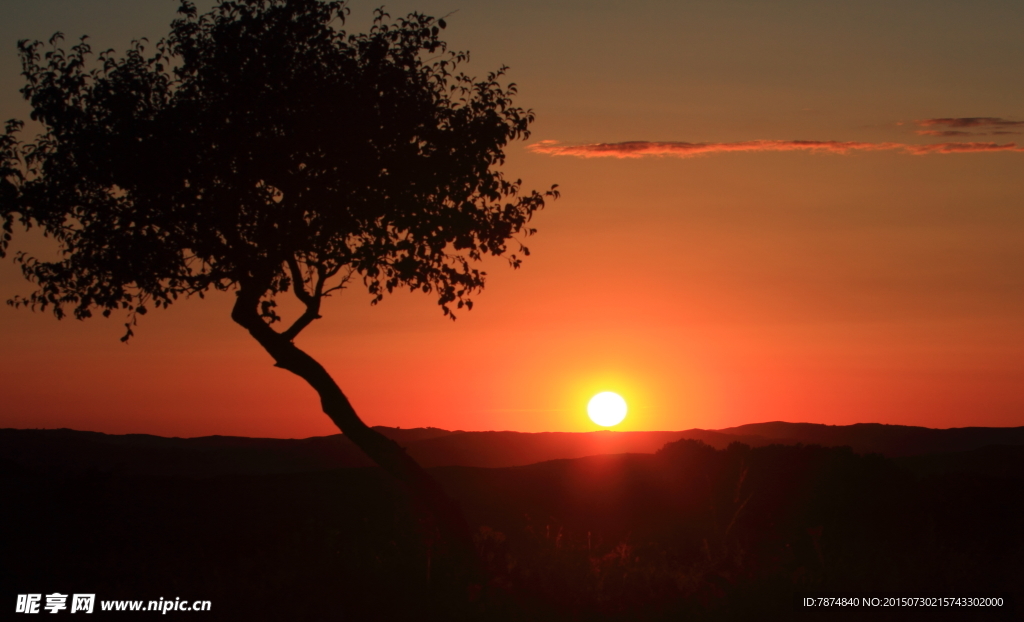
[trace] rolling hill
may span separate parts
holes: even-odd
[[[503,431],[466,432],[427,428],[406,429],[382,427],[375,428],[404,447],[424,467],[458,466],[495,468],[521,466],[554,460],[609,454],[652,454],[669,443],[683,439],[698,440],[719,450],[737,442],[756,447],[775,444],[792,445],[850,446],[856,453],[878,453],[897,458],[975,451],[990,446],[1024,446],[1024,427],[939,429],[877,424],[838,426],[801,423],[769,422],[718,430],[695,429],[673,432],[648,432],[526,433]],[[22,468],[39,471],[92,470],[103,472],[129,472],[153,475],[211,476],[226,474],[299,473],[349,467],[374,466],[344,435],[295,439],[270,439],[216,436],[193,438],[168,438],[140,434],[116,435],[70,430],[33,430],[1,429],[0,434],[0,459],[8,470]]]

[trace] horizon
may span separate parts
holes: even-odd
[[[1004,0],[979,8],[967,2],[849,3],[825,6],[794,0],[763,7],[733,0],[706,6],[668,6],[653,0],[622,6],[612,0],[559,6],[403,0],[386,5],[394,18],[416,10],[448,20],[441,38],[473,55],[464,71],[480,77],[506,63],[519,90],[514,104],[537,111],[531,137],[508,145],[505,172],[529,189],[559,184],[564,195],[535,217],[530,256],[517,271],[496,260],[483,263],[489,279],[473,310],[448,322],[431,296],[398,291],[373,308],[359,283],[332,300],[297,342],[329,370],[367,426],[532,432],[597,432],[585,409],[590,396],[611,390],[624,396],[630,412],[612,431],[720,430],[760,422],[792,420],[827,425],[874,423],[939,428],[1024,426],[1024,175],[1024,84],[1007,78],[1024,70],[1024,5]],[[310,387],[279,368],[229,315],[233,294],[220,292],[148,313],[128,346],[119,343],[124,317],[56,321],[51,314],[0,307],[0,391],[6,397],[0,427],[89,430],[174,437],[313,438],[337,433]],[[64,32],[66,48],[88,33],[94,49],[124,52],[133,38],[148,36],[151,46],[165,34],[177,8],[171,0],[85,0],[53,6],[11,0],[0,23],[0,117],[29,119],[14,42]],[[31,288],[9,257],[0,262],[0,298],[27,294]],[[344,29],[365,32],[374,4],[358,1]],[[18,234],[11,249],[47,253],[37,236]]]
[[[828,424],[808,422],[762,421],[717,429],[703,428],[694,428],[675,430],[625,430],[609,428],[579,431],[562,431],[554,430],[526,432],[515,430],[477,430],[447,429],[430,426],[409,428],[380,425],[371,426],[375,429],[398,430],[402,431],[435,430],[452,434],[508,433],[519,434],[598,434],[602,433],[629,434],[671,434],[691,432],[722,432],[747,427],[773,424],[804,425],[845,428],[859,426],[878,426],[910,428],[939,431],[974,429],[1018,429],[1024,426],[960,426],[945,428],[871,422],[861,422],[849,424]],[[0,431],[4,430],[65,431],[101,434],[111,436],[152,436],[161,438],[186,440],[218,437],[223,438],[242,438],[252,440],[306,440],[345,435],[339,430],[329,434],[299,437],[242,436],[231,434],[213,434],[197,436],[168,436],[143,432],[120,432],[116,433],[61,427],[30,427],[24,428],[0,427]]]

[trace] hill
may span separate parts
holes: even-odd
[[[856,453],[879,453],[889,457],[912,456],[925,454],[968,451],[991,445],[1024,445],[1024,427],[1002,428],[973,427],[942,429],[934,429],[922,427],[867,423],[839,426],[805,423],[769,422],[741,426],[719,430],[724,434],[747,437],[760,437],[779,444],[812,444],[826,446],[850,446]]]
[[[698,440],[719,450],[737,442],[757,448],[773,444],[794,445],[850,446],[856,453],[879,453],[893,458],[978,450],[988,446],[1024,446],[1024,428],[967,428],[940,430],[916,427],[867,424],[836,426],[800,423],[770,422],[717,430],[694,429],[675,432],[648,432],[526,433],[503,431],[469,432],[427,428],[406,429],[382,427],[375,428],[400,444],[425,467],[454,466],[499,468],[529,465],[545,461],[624,453],[653,454],[666,444],[684,439]],[[32,430],[0,429],[0,457],[6,469],[25,468],[42,471],[88,470],[202,477],[230,474],[299,473],[351,467],[369,467],[373,464],[343,435],[297,439],[269,439],[217,436],[193,438],[169,438],[140,434],[116,435],[68,430]]]
[[[206,477],[148,474],[125,462],[118,471],[41,472],[12,468],[0,472],[0,494],[7,500],[5,538],[0,538],[0,585],[5,599],[42,590],[75,590],[105,599],[151,598],[160,595],[213,601],[212,619],[256,621],[295,619],[395,620],[400,619],[615,622],[658,620],[835,619],[835,613],[795,611],[793,594],[966,595],[1004,598],[1007,606],[967,617],[962,610],[928,611],[926,619],[1020,619],[1024,565],[1024,478],[978,472],[1020,463],[1024,447],[894,459],[817,446],[731,446],[723,450],[683,438],[653,453],[601,455],[501,468],[446,466],[431,471],[465,511],[490,578],[470,599],[458,587],[430,520],[381,469],[347,468],[292,473],[224,474]],[[252,448],[244,439],[101,438],[90,437],[101,448],[149,446],[157,454],[188,439],[204,446]],[[904,610],[871,611],[872,620],[918,619]],[[212,459],[194,446],[188,456]]]

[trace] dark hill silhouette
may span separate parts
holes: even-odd
[[[405,447],[410,455],[425,467],[462,466],[497,468],[527,465],[547,461],[607,454],[652,454],[668,443],[684,439],[699,440],[719,450],[737,441],[755,447],[774,444],[795,445],[850,446],[856,453],[878,453],[895,458],[977,450],[990,445],[1024,446],[1024,428],[967,428],[943,430],[873,424],[838,426],[773,422],[714,431],[697,429],[675,432],[611,432],[567,433],[469,432],[427,428],[400,429],[380,426],[375,429]],[[68,430],[29,430],[1,429],[0,434],[0,457],[26,468],[43,471],[92,469],[102,472],[132,471],[154,475],[180,475],[200,477],[228,474],[297,473],[347,467],[368,467],[374,464],[343,435],[297,439],[270,439],[216,436],[193,438],[167,438],[142,434],[116,435]]]
[[[0,456],[32,469],[44,470],[92,469],[104,472],[135,471],[155,475],[210,476],[224,474],[259,474],[304,472],[346,467],[368,467],[374,464],[343,435],[297,439],[270,439],[218,436],[191,438],[170,438],[139,434],[117,435],[69,430],[29,430],[1,429],[0,434]],[[756,444],[766,444],[767,440],[753,437],[735,437],[710,431],[694,430],[683,432],[605,432],[581,433],[453,432],[436,428],[399,429],[379,426],[377,430],[405,447],[414,458],[425,466],[464,466],[495,467],[518,466],[556,459],[576,458],[590,455],[628,453],[654,453],[666,443],[684,438],[697,438],[722,449],[738,438]]]
[[[438,428],[431,427],[423,428],[394,428],[383,426],[374,426],[374,429],[380,432],[389,438],[404,446],[414,443],[458,433],[462,431],[454,432]]]
[[[825,446],[850,446],[857,453],[879,453],[892,457],[967,451],[990,445],[1024,445],[1024,427],[1002,428],[971,427],[943,429],[934,429],[922,427],[866,423],[843,426],[805,423],[769,422],[723,429],[719,432],[738,436],[763,437],[773,443],[786,444],[815,444]]]
[[[939,475],[955,473],[1007,478],[1024,479],[1024,445],[992,445],[965,452],[955,452],[902,457],[897,459],[898,464],[919,475]]]
[[[207,476],[236,473],[266,474],[315,471],[343,467],[367,466],[372,464],[355,446],[341,435],[296,440],[288,439],[255,439],[240,437],[215,436],[185,439],[136,434],[116,435],[68,430],[25,430],[3,429],[0,433],[0,456],[34,470],[43,471],[89,470],[160,475]]]
[[[409,444],[408,451],[419,463],[430,466],[453,466],[498,467],[522,466],[550,460],[579,458],[594,455],[632,453],[653,453],[668,443],[686,438],[702,441],[714,447],[723,448],[736,440],[758,445],[769,444],[768,439],[746,436],[734,436],[706,430],[689,430],[678,432],[621,432],[603,431],[584,433],[525,433],[505,431],[471,432],[458,432]]]
[[[176,597],[212,599],[217,620],[339,619],[361,620],[438,619],[580,621],[837,619],[833,615],[805,617],[793,609],[792,595],[797,592],[1007,596],[1012,606],[977,617],[928,610],[926,619],[1008,619],[1020,615],[1024,567],[1024,478],[968,471],[1021,458],[1024,446],[897,459],[856,454],[848,447],[731,445],[723,451],[685,438],[666,444],[657,453],[600,455],[505,468],[437,467],[430,471],[465,511],[491,579],[471,603],[473,616],[460,618],[450,610],[466,600],[445,595],[443,550],[407,492],[378,468],[195,477],[147,474],[126,464],[119,471],[31,472],[0,456],[0,495],[15,502],[5,512],[7,538],[0,538],[0,580],[5,598],[39,589],[36,585],[74,585],[101,598],[137,598],[174,587]],[[248,448],[244,438],[162,439],[94,436],[92,442],[108,449],[127,446],[159,452],[188,439],[206,447]],[[908,620],[908,611],[870,611],[872,620]],[[190,458],[210,456],[193,449]]]

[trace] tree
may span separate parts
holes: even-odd
[[[363,423],[328,372],[293,342],[320,315],[323,298],[361,280],[376,302],[398,287],[433,293],[446,317],[472,305],[471,295],[483,288],[485,273],[475,265],[486,256],[505,256],[514,268],[528,252],[518,238],[530,235],[529,220],[557,191],[521,193],[521,181],[508,181],[499,170],[508,141],[526,137],[534,113],[512,105],[516,85],[501,86],[503,68],[478,81],[458,71],[469,55],[448,50],[438,36],[446,22],[416,13],[394,21],[379,8],[368,34],[348,34],[341,29],[348,11],[343,2],[312,0],[225,0],[201,16],[191,2],[183,0],[168,35],[150,52],[137,40],[122,58],[107,50],[92,62],[86,37],[65,52],[58,32],[49,43],[18,42],[26,84],[22,91],[43,131],[31,144],[17,139],[23,124],[11,120],[0,142],[0,212],[4,227],[0,256],[8,251],[14,224],[39,228],[58,243],[62,258],[45,262],[19,252],[14,258],[37,291],[10,303],[83,319],[97,311],[127,313],[125,342],[148,309],[167,307],[180,297],[229,290],[236,294],[231,318],[250,333],[279,366],[305,379],[319,394],[324,411],[349,439],[426,503],[452,542],[472,545],[459,509],[400,446]],[[275,310],[277,298],[288,295],[301,302],[302,314],[287,326]]]

